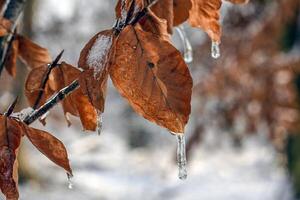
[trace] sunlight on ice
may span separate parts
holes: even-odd
[[[184,51],[184,59],[186,63],[191,63],[193,60],[193,50],[189,40],[188,41],[188,37],[187,37],[183,26],[178,26],[180,27],[176,27],[176,29],[183,43]]]
[[[179,179],[183,180],[187,179],[187,168],[186,151],[185,142],[185,138],[184,134],[180,134],[182,135],[176,135],[177,139],[177,161],[179,170],[178,175]]]
[[[217,59],[219,58],[221,54],[220,51],[219,43],[214,41],[212,41],[211,52],[211,54],[212,58]]]

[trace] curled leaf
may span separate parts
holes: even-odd
[[[222,4],[221,0],[209,0],[211,1],[203,0],[192,0],[192,8],[190,12],[189,22],[191,26],[201,28],[208,34],[213,41],[220,43],[221,39],[221,27],[219,22],[220,14],[220,9]]]
[[[145,32],[139,27],[127,26],[121,33],[116,43],[116,52],[113,66],[110,67],[110,75],[114,84],[118,90],[129,102],[135,111],[147,119],[174,132],[183,133],[190,114],[190,108],[192,81],[188,68],[181,56],[180,52],[168,42],[163,40],[151,33]]]
[[[19,54],[21,61],[31,68],[36,68],[41,66],[45,64],[51,63],[51,58],[50,54],[47,49],[44,48],[38,45],[27,38],[23,36],[19,35],[17,35],[16,38],[19,42]]]
[[[112,30],[107,30],[99,33],[94,36],[85,46],[81,52],[80,57],[78,64],[80,68],[84,70],[80,77],[80,85],[84,94],[88,96],[90,101],[93,105],[96,108],[102,113],[104,112],[104,108],[105,100],[107,85],[108,73],[108,69],[110,65],[110,60],[114,52],[113,46],[115,40],[115,36]]]
[[[172,34],[172,30],[174,22],[174,15],[173,4],[173,0],[158,0],[151,8],[151,9],[156,15],[162,19],[165,19],[167,23],[167,29],[170,34]]]

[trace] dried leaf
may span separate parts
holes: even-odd
[[[172,30],[174,22],[173,23],[174,18],[173,7],[173,0],[160,0],[152,6],[151,9],[155,14],[156,15],[162,19],[165,19],[167,23],[167,28],[169,33],[172,34]]]
[[[23,36],[19,35],[18,34],[16,39],[19,41],[19,54],[21,61],[31,68],[36,68],[41,66],[45,64],[51,63],[51,57],[47,49],[44,48],[31,41],[31,40]]]
[[[114,84],[119,91],[129,102],[135,111],[147,119],[174,132],[183,133],[190,114],[190,107],[192,80],[187,66],[181,56],[180,52],[169,43],[148,32],[142,31],[140,27],[127,26],[120,34],[116,44],[115,64],[110,68],[110,74]]]
[[[25,96],[26,96],[30,106],[33,107],[38,97],[39,92],[42,90],[41,85],[43,79],[47,71],[47,66],[41,66],[30,71],[30,72],[28,75],[25,85]],[[43,94],[43,95],[38,105],[38,107],[39,107],[44,104],[47,100],[48,99],[54,94],[54,90],[51,89],[47,83],[46,85]]]
[[[14,40],[12,43],[10,48],[7,54],[7,57],[5,63],[5,67],[7,71],[11,76],[16,77],[16,70],[17,60],[19,44],[18,45],[18,40]]]
[[[62,106],[69,126],[71,124],[67,116],[68,113],[75,116],[79,116],[83,125],[84,129],[88,130],[95,131],[97,126],[97,113],[95,109],[89,101],[88,96],[84,95],[81,90],[76,90],[62,101]],[[39,104],[40,105],[44,104],[55,92],[59,92],[63,88],[71,84],[74,80],[78,79],[81,72],[76,68],[64,62],[62,62],[59,67],[54,68],[51,72],[48,80],[46,84],[44,92]],[[47,70],[47,66],[42,66],[31,71],[28,76],[25,87],[25,94],[31,106],[35,104],[38,94],[41,89],[41,83],[45,75]]]
[[[220,43],[221,39],[221,27],[219,22],[220,14],[220,9],[222,4],[222,0],[209,0],[211,1],[203,0],[192,0],[192,8],[190,12],[189,22],[191,26],[201,28],[208,34],[213,41]]]
[[[167,27],[168,29],[166,20],[164,20],[158,17],[157,17],[150,9],[146,15],[145,15],[143,19],[140,20],[140,24],[143,30],[149,32],[150,32],[158,36],[162,39],[169,41],[170,41],[170,35],[168,32]]]
[[[8,34],[12,26],[12,22],[10,20],[3,18],[1,18],[0,21],[0,37],[2,37]]]
[[[110,65],[110,59],[112,56],[114,51],[113,49],[115,38],[115,36],[112,30],[107,30],[99,33],[94,36],[85,46],[81,52],[80,57],[78,64],[80,68],[84,69],[84,71],[80,77],[80,83],[83,93],[87,95],[94,107],[98,109],[102,113],[104,112],[104,108],[107,85],[108,72],[108,68]]]
[[[192,3],[191,0],[173,0],[173,14],[174,12],[173,26],[177,26],[181,24],[186,21],[189,17],[189,12],[192,7]]]
[[[75,116],[79,116],[81,120],[83,126],[85,130],[88,130],[95,131],[97,127],[97,114],[96,110],[93,106],[89,101],[89,97],[83,94],[82,90],[78,89],[68,96],[63,102],[63,108],[65,113],[69,113]],[[79,78],[81,71],[76,68],[64,62],[63,62],[59,68],[55,69],[54,70],[54,74],[57,73],[56,76],[63,77],[63,84],[56,88],[52,88],[58,91],[71,83],[75,80]],[[68,106],[66,106],[66,101],[69,101]]]
[[[24,125],[26,132],[25,130],[26,135],[33,145],[42,153],[52,161],[59,166],[63,168],[71,175],[72,175],[72,171],[70,167],[68,156],[66,149],[63,143],[59,140],[47,132],[32,128],[25,126]]]
[[[16,156],[17,150],[20,146],[21,134],[22,132],[19,123],[4,116],[0,114],[0,173],[0,187],[2,192],[8,200],[17,200],[19,196],[17,185],[17,174],[16,176],[17,171],[15,167],[16,165]]]

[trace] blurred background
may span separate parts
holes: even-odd
[[[194,83],[191,117],[186,129],[188,160],[188,180],[180,181],[177,176],[176,151],[176,138],[163,129],[152,124],[135,114],[126,101],[119,95],[110,82],[103,123],[103,131],[100,136],[91,132],[84,132],[78,119],[72,118],[73,125],[68,128],[63,116],[61,106],[56,106],[47,118],[47,124],[44,128],[38,121],[33,126],[50,132],[63,141],[67,148],[74,173],[72,190],[68,189],[68,182],[65,172],[53,164],[33,147],[28,141],[24,140],[19,158],[20,164],[20,188],[21,200],[66,200],[70,199],[99,200],[177,200],[181,199],[190,200],[287,200],[300,199],[300,135],[299,117],[300,73],[300,0],[251,0],[247,5],[233,5],[224,1],[222,9],[223,34],[221,48],[221,56],[217,61],[211,57],[211,42],[205,33],[184,23],[184,28],[193,48],[193,62],[189,64]],[[114,20],[114,8],[116,0],[28,0],[22,20],[22,32],[40,45],[48,48],[54,58],[63,48],[65,52],[63,59],[67,62],[76,66],[80,51],[88,40],[99,31],[112,27]],[[24,83],[28,70],[20,64],[18,68],[17,79],[12,79],[5,71],[0,78],[0,107],[2,112],[11,103],[16,95],[22,98],[17,108],[21,110],[29,106],[22,95]],[[176,47],[183,52],[183,44],[175,30],[172,39]]]

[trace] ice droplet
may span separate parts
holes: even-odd
[[[97,129],[98,135],[100,135],[102,131],[103,125],[103,119],[102,114],[104,113],[101,113],[101,112],[97,110]]]
[[[177,139],[177,161],[179,170],[178,175],[179,179],[183,180],[187,179],[187,168],[186,151],[185,142],[185,138],[184,134],[180,134],[179,136],[178,134],[176,135]]]
[[[193,60],[193,50],[189,40],[187,36],[183,26],[182,25],[178,27],[176,27],[176,29],[179,35],[181,40],[182,40],[184,49],[184,59],[186,63],[191,63]]]
[[[69,174],[67,174],[68,180],[68,189],[71,189],[69,190],[73,189],[73,185],[72,180],[71,180],[73,176]]]
[[[215,41],[212,41],[211,52],[211,54],[212,58],[217,59],[219,58],[221,54],[220,51],[219,43]]]

